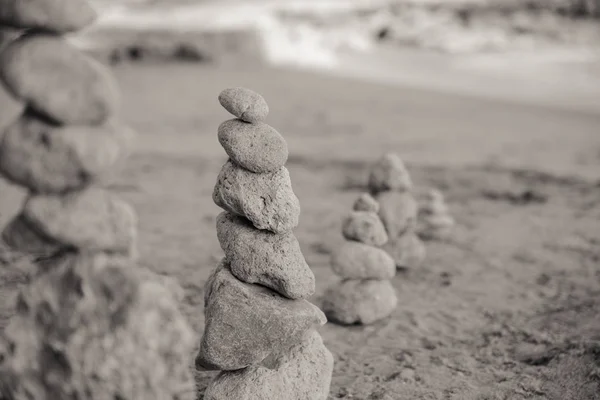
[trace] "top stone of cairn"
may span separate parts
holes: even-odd
[[[246,122],[252,123],[263,122],[266,118],[269,112],[269,108],[267,103],[261,95],[249,89],[239,87],[222,90],[218,98],[220,103],[225,109],[236,117]]]
[[[403,162],[397,154],[393,153],[386,153],[373,167],[370,174],[368,183],[369,189],[372,194],[375,194],[386,191],[398,191],[400,192],[412,190],[413,183],[407,170]]]
[[[87,0],[0,0],[0,25],[8,26],[19,29],[36,29],[56,33],[65,33],[80,30],[92,24],[97,18],[97,13]]]

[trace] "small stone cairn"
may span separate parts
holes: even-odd
[[[419,205],[418,222],[419,227],[418,229],[419,237],[424,240],[445,240],[450,236],[455,225],[455,221],[450,212],[445,202],[442,192],[437,189],[428,189],[422,197]]]
[[[398,268],[412,269],[421,265],[424,260],[426,253],[425,246],[417,235],[417,223],[418,207],[412,192],[413,184],[409,174],[404,164],[398,155],[393,153],[387,153],[372,167],[368,183],[369,191],[379,204],[379,216],[388,235],[388,241],[383,247],[394,260]]]
[[[247,88],[230,88],[218,95],[221,105],[237,118],[222,123],[218,130],[218,138],[229,157],[219,174],[213,194],[214,203],[225,210],[217,219],[217,235],[225,256],[207,282],[204,309],[206,324],[196,362],[199,370],[220,370],[219,375],[209,385],[204,395],[204,400],[325,400],[328,396],[333,366],[333,358],[315,328],[327,322],[321,309],[305,300],[315,292],[315,277],[304,259],[298,241],[292,231],[298,224],[300,209],[299,201],[293,191],[288,171],[284,165],[288,157],[287,143],[277,131],[264,122],[269,110],[263,97]]]
[[[332,254],[331,264],[333,271],[343,279],[328,288],[324,296],[323,309],[326,315],[330,320],[343,324],[370,324],[389,316],[396,307],[397,301],[395,290],[390,281],[395,276],[396,268],[394,261],[380,246],[384,245],[388,239],[385,229],[378,215],[379,205],[375,199],[368,193],[364,193],[354,202],[353,211],[343,222],[342,232],[346,242]]]
[[[11,115],[0,109],[0,115],[5,127],[0,130],[0,174],[9,181],[29,192],[20,212],[2,232],[3,246],[35,259],[35,274],[17,297],[16,311],[0,338],[0,399],[73,400],[79,399],[168,400],[194,399],[196,389],[189,363],[195,335],[179,311],[174,295],[157,277],[135,266],[136,219],[133,208],[97,185],[127,157],[132,146],[134,133],[114,118],[118,100],[116,84],[105,68],[70,46],[62,36],[86,27],[95,21],[96,13],[86,0],[1,0],[0,5],[0,32],[6,28],[24,32],[3,47],[0,56],[0,78],[4,101],[21,105],[11,108]]]

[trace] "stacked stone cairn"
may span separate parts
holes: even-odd
[[[193,399],[196,391],[189,358],[194,344],[194,333],[179,311],[174,295],[158,278],[135,266],[136,218],[132,207],[102,188],[101,184],[129,153],[134,133],[114,118],[118,102],[116,84],[105,68],[70,46],[62,36],[88,26],[96,19],[95,10],[84,0],[1,0],[0,5],[0,30],[6,27],[24,32],[2,48],[0,55],[0,79],[9,99],[22,105],[20,112],[9,115],[2,109],[2,120],[11,119],[0,132],[0,174],[9,181],[24,188],[28,194],[20,212],[1,233],[4,245],[36,260],[35,271],[27,285],[17,296],[16,311],[0,338],[0,398],[8,400],[145,399]],[[11,113],[20,108],[12,106]]]
[[[451,235],[455,222],[454,218],[450,215],[450,212],[445,202],[443,194],[437,189],[427,189],[422,198],[419,205],[418,222],[419,227],[418,232],[421,239],[426,240],[445,240]]]
[[[264,122],[269,109],[263,97],[249,89],[231,88],[223,91],[219,96],[220,105],[236,117],[221,124],[218,130],[218,138],[229,158],[221,170],[213,193],[214,203],[225,210],[217,218],[217,236],[225,256],[206,283],[204,315],[206,324],[196,362],[197,369],[221,371],[204,392],[204,400],[325,400],[328,396],[333,366],[333,358],[316,329],[327,321],[320,309],[306,300],[315,292],[315,278],[302,254],[299,243],[292,231],[298,225],[300,210],[299,200],[293,192],[289,174],[285,166],[288,156],[287,143],[277,131]]]
[[[370,172],[368,183],[369,191],[379,204],[379,216],[384,226],[388,236],[388,242],[382,247],[394,260],[397,268],[412,269],[421,265],[424,260],[426,253],[425,247],[417,234],[417,223],[418,207],[412,192],[413,184],[409,174],[403,162],[396,153],[387,153],[373,166]]]
[[[394,261],[381,247],[387,242],[388,237],[384,227],[377,214],[379,210],[379,204],[370,194],[364,193],[354,202],[353,211],[345,219],[342,225],[342,231],[345,241],[332,255],[331,264],[334,273],[341,277],[341,281],[337,282],[328,288],[324,296],[323,309],[328,319],[341,324],[370,324],[389,316],[396,307],[397,301],[395,290],[390,281],[395,275],[396,269]]]

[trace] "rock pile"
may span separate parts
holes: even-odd
[[[399,156],[393,153],[387,153],[372,167],[369,178],[368,185],[370,192],[379,204],[379,216],[385,227],[389,240],[383,247],[393,258],[397,267],[410,269],[418,267],[424,260],[426,253],[424,245],[417,235],[417,223],[418,207],[412,193],[413,183],[405,166]]]
[[[455,224],[454,218],[450,214],[449,210],[445,202],[443,194],[438,189],[428,189],[422,198],[419,205],[418,222],[419,227],[418,232],[420,237],[424,240],[442,240],[449,237]]]
[[[327,321],[321,310],[306,300],[315,292],[315,277],[304,259],[298,241],[292,231],[298,224],[300,209],[299,201],[293,191],[288,171],[284,165],[288,157],[287,143],[279,133],[264,122],[268,112],[268,105],[262,96],[246,88],[225,89],[219,96],[220,104],[237,118],[225,122],[218,128],[218,138],[229,157],[219,174],[213,194],[213,201],[225,211],[217,217],[217,235],[225,256],[206,284],[205,309],[206,325],[196,362],[197,369],[222,371],[205,391],[204,400],[281,400],[325,400],[328,395],[333,366],[333,358],[315,329]]]
[[[136,218],[132,207],[98,185],[128,156],[135,134],[114,118],[118,102],[116,84],[107,69],[70,46],[62,36],[90,25],[96,18],[95,10],[84,0],[3,0],[0,4],[0,30],[23,30],[23,34],[10,37],[0,54],[0,79],[3,88],[2,105],[11,103],[10,113],[0,108],[0,175],[25,189],[29,192],[20,212],[2,232],[3,246],[37,260],[35,273],[30,283],[18,296],[16,311],[0,341],[0,398],[52,400],[99,399],[175,399],[194,398],[194,383],[187,360],[193,345],[193,332],[179,311],[174,296],[155,279],[151,279],[135,266],[136,250]]]
[[[330,320],[343,324],[368,324],[373,323],[390,315],[397,305],[397,299],[394,288],[390,281],[395,275],[396,267],[393,259],[380,247],[386,243],[388,239],[385,229],[377,214],[379,210],[379,204],[370,194],[364,193],[355,202],[352,213],[343,221],[342,234],[347,241],[332,254],[331,265],[333,270],[342,280],[331,286],[324,295],[323,310]]]

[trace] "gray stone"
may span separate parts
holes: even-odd
[[[88,251],[99,251],[119,253],[131,253],[136,237],[136,216],[130,205],[99,188],[91,187],[82,191],[70,193],[63,196],[45,195],[33,195],[28,197],[23,209],[23,215],[31,226],[38,232],[62,244]]]
[[[389,191],[385,192],[381,192],[375,196],[380,205],[379,216],[387,232],[390,239],[395,238],[401,235],[406,231],[415,227],[417,223],[418,206],[414,198],[410,192],[400,192]]]
[[[2,232],[2,239],[8,247],[17,252],[22,253],[42,256],[52,254],[64,248],[64,245],[40,233],[26,220],[21,213],[9,222]]]
[[[307,333],[303,341],[291,349],[290,353],[284,356],[277,368],[271,369],[260,366],[252,366],[239,371],[233,371],[221,372],[214,381],[209,384],[204,396],[204,400],[229,400],[233,399],[254,400],[326,400],[329,392],[334,361],[332,355],[324,345],[322,339],[318,333],[314,330]]]
[[[421,217],[418,232],[419,237],[425,240],[442,240],[448,238],[451,234],[455,224],[454,220],[451,216],[442,214],[438,215],[434,214],[426,215]]]
[[[127,268],[103,263],[101,259],[66,253],[52,261],[54,266],[37,275],[19,296],[15,315],[4,332],[4,351],[0,363],[0,397],[13,399],[60,400],[88,399],[92,400],[127,399],[172,400],[194,400],[195,383],[189,367],[190,355],[194,346],[195,335],[169,291],[155,281],[141,279],[132,265]]]
[[[396,268],[394,261],[384,250],[354,241],[347,241],[332,254],[331,264],[332,270],[339,276],[346,279],[391,279],[395,276]]]
[[[298,225],[300,212],[300,206],[299,201],[293,191],[288,170],[284,167],[272,173],[264,174],[256,174],[237,166],[229,160],[223,167],[217,179],[213,194],[213,199],[216,205],[231,213],[245,217],[251,221],[257,229],[267,230],[277,233],[282,233],[290,231]]]
[[[225,109],[236,117],[248,122],[253,123],[261,122],[265,120],[269,112],[269,108],[267,103],[261,95],[249,89],[239,87],[222,90],[218,98],[219,102]]]
[[[356,241],[373,246],[381,246],[387,242],[388,236],[382,223],[377,214],[373,212],[359,211],[353,211],[344,221],[342,227],[343,236],[347,239]]]
[[[315,288],[315,276],[305,260],[298,241],[292,232],[280,234],[255,229],[248,220],[223,211],[217,218],[217,235],[221,246],[230,265],[230,269],[234,276],[246,283],[257,283],[272,289],[284,296],[291,299],[307,298],[314,294]]]
[[[284,353],[292,346],[301,341],[302,336],[313,327],[325,324],[326,318],[319,308],[305,300],[290,300],[265,287],[241,282],[232,275],[226,262],[222,261],[207,282],[205,296],[205,309],[206,325],[199,352],[196,361],[196,366],[203,369],[236,370],[260,363],[273,354],[279,355]]]
[[[347,280],[337,283],[330,287],[324,294],[323,309],[329,320],[342,324],[370,324],[389,316],[397,306],[397,298],[393,285],[387,280]]]
[[[69,125],[99,125],[106,121],[115,111],[118,104],[118,91],[115,83],[107,69],[69,44],[60,37],[43,33],[31,33],[22,36],[10,44],[0,55],[0,76],[8,88],[15,96],[37,112],[60,124]]]
[[[355,202],[353,206],[353,211],[362,211],[378,213],[379,209],[379,203],[368,193],[362,193]]]
[[[423,243],[413,231],[410,231],[401,236],[391,240],[383,246],[383,249],[394,259],[396,266],[400,268],[413,269],[419,267],[423,262],[426,256],[426,250]]]
[[[0,173],[12,182],[23,186],[37,193],[60,193],[82,188],[105,176],[130,154],[134,133],[122,125],[112,122],[102,126],[71,126],[59,127],[51,125],[28,113],[23,116],[8,128],[3,139],[0,143]]]
[[[226,121],[219,126],[218,133],[218,140],[232,160],[240,166],[250,171],[257,173],[266,173],[273,172],[284,166],[288,157],[288,148],[285,139],[272,127],[264,123],[256,123],[252,124],[236,119]]]
[[[2,0],[0,3],[0,25],[8,26],[20,29],[35,29],[59,33],[63,33],[81,30],[95,22],[98,15],[87,0]]]
[[[16,99],[14,95],[7,89],[3,82],[0,81],[0,141],[1,141],[8,126],[12,125],[20,116],[24,110],[24,104]]]
[[[404,164],[398,155],[394,153],[386,153],[372,168],[369,176],[368,185],[372,194],[376,194],[383,191],[410,191],[413,185],[409,174]]]

